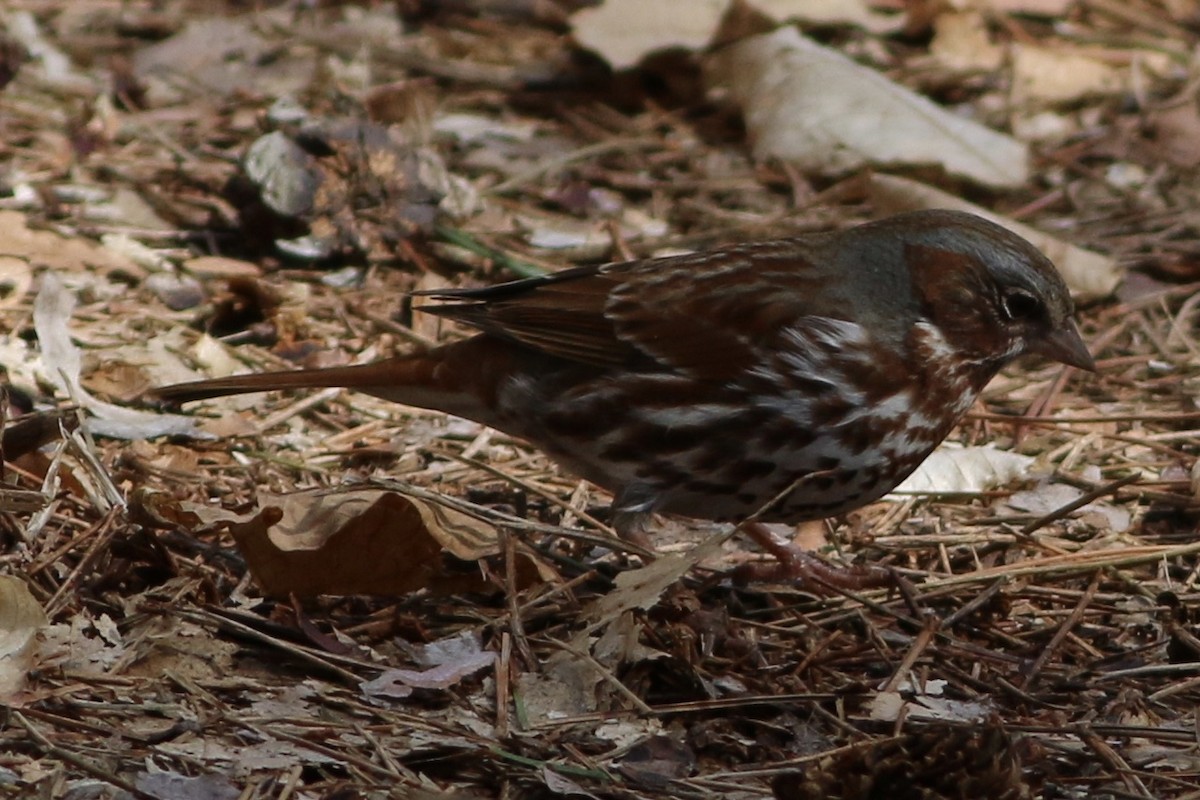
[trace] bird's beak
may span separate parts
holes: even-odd
[[[1037,353],[1054,360],[1080,369],[1095,372],[1095,363],[1074,321],[1067,320],[1065,325],[1033,343],[1029,348],[1031,352]]]

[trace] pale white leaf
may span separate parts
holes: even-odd
[[[1005,56],[1004,49],[992,41],[987,23],[982,14],[975,10],[959,12],[950,12],[939,14],[934,21],[934,37],[930,45],[930,52],[940,62],[953,69],[990,71],[999,69]]]
[[[432,667],[476,658],[484,652],[479,632],[469,629],[465,629],[457,633],[414,648],[414,660],[421,666]]]
[[[580,10],[573,18],[574,36],[581,45],[597,53],[616,69],[625,69],[635,65],[648,53],[676,47],[692,50],[708,45],[730,0],[688,0],[686,12],[681,14],[679,0],[609,0],[596,6]]]
[[[1070,103],[1095,96],[1112,94],[1123,91],[1129,80],[1129,74],[1078,51],[1018,44],[1013,44],[1012,97],[1014,105],[1019,108],[1041,105]]]
[[[0,575],[0,700],[7,700],[24,686],[28,671],[32,668],[35,651],[31,646],[35,636],[48,622],[45,612],[30,592],[24,581],[9,575]]]
[[[671,48],[698,50],[708,46],[715,38],[723,18],[733,5],[732,0],[687,0],[685,14],[679,0],[608,0],[579,11],[573,16],[574,36],[579,43],[601,56],[617,70],[634,66],[651,53]],[[757,0],[744,3],[748,10],[778,21],[797,21],[809,25],[856,25],[874,33],[893,32],[904,26],[904,15],[879,13],[865,0]]]
[[[998,450],[990,446],[960,448],[944,446],[937,450],[894,490],[893,494],[978,493],[1028,477],[1029,471],[1035,461],[1034,457]]]
[[[204,369],[206,374],[216,377],[226,377],[245,371],[244,365],[231,354],[228,347],[206,333],[199,337],[195,344],[191,349],[191,354],[196,363]]]
[[[1028,149],[1022,142],[946,109],[840,53],[808,39],[792,26],[768,34],[748,38],[716,55],[709,73],[712,82],[726,87],[742,109],[757,158],[775,157],[794,162],[803,169],[821,173],[852,171],[866,166],[940,165],[950,172],[989,186],[1008,187],[1023,185],[1029,177]]]
[[[1055,483],[1046,481],[1031,489],[1015,492],[1004,502],[1004,507],[1016,511],[1038,516],[1049,514],[1069,505],[1077,500],[1083,495],[1083,491],[1075,487],[1060,483]],[[1073,516],[1080,518],[1098,528],[1122,532],[1128,529],[1132,521],[1132,516],[1128,510],[1102,500],[1096,500],[1076,510]]]
[[[749,4],[752,8],[778,21],[797,21],[809,26],[855,25],[873,33],[889,33],[901,30],[905,22],[905,15],[901,13],[882,13],[874,9],[868,0],[757,0]]]
[[[584,790],[579,784],[556,772],[550,766],[544,766],[541,771],[543,781],[547,789],[556,794],[572,797],[585,797],[597,799],[597,796]]]
[[[456,662],[444,664],[423,670],[393,669],[387,670],[374,679],[360,684],[360,688],[367,697],[385,697],[400,698],[407,697],[413,689],[445,690],[457,684],[463,679],[492,665],[495,660],[495,653],[483,652]]]
[[[33,317],[41,354],[42,366],[47,378],[66,396],[77,402],[90,413],[89,426],[96,433],[119,439],[141,439],[167,435],[193,435],[196,431],[195,420],[181,415],[152,413],[119,406],[99,400],[86,391],[80,384],[81,354],[71,339],[69,328],[71,315],[75,306],[75,299],[55,273],[51,271],[43,274],[41,288],[35,300]]]
[[[871,719],[879,721],[895,721],[902,716],[907,720],[966,722],[982,722],[995,712],[995,705],[989,698],[973,701],[962,701],[920,694],[907,698],[899,692],[880,692],[869,700],[867,706]]]
[[[170,798],[174,800],[236,800],[241,795],[241,791],[228,777],[210,773],[193,776],[188,776],[173,772],[164,772],[142,773],[136,776],[136,787],[147,795],[157,798]]]
[[[485,140],[507,140],[525,142],[531,141],[537,133],[538,125],[531,121],[511,121],[499,120],[492,116],[461,112],[441,114],[433,120],[433,129],[438,133],[452,136],[461,143],[473,143]]]

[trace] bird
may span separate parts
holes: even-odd
[[[737,524],[779,562],[771,576],[825,579],[830,573],[813,573],[811,557],[771,534],[769,523],[793,524],[841,515],[875,501],[897,486],[944,440],[1001,368],[1023,354],[1036,354],[1084,371],[1096,368],[1076,323],[1070,291],[1051,261],[1026,240],[994,222],[960,211],[929,209],[902,213],[848,228],[738,244],[680,255],[583,266],[485,287],[416,291],[431,299],[419,309],[476,329],[469,338],[361,365],[237,375],[161,387],[154,396],[171,405],[218,396],[271,390],[345,387],[408,406],[447,412],[529,441],[569,471],[613,493],[612,522],[618,533],[640,543],[657,513]]]

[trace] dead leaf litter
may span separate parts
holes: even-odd
[[[0,595],[1,790],[16,798],[452,798],[495,797],[951,798],[1196,797],[1200,786],[1200,541],[1200,380],[1196,74],[1200,19],[1191,3],[1015,0],[967,4],[704,2],[687,16],[670,0],[417,3],[177,3],[10,0],[0,11],[0,358],[6,370]],[[524,443],[465,421],[337,391],[208,400],[177,416],[139,404],[146,388],[206,374],[361,361],[465,333],[413,309],[410,290],[484,284],[568,266],[841,226],[908,207],[970,206],[1020,228],[1063,265],[1100,370],[1094,377],[1028,360],[1005,372],[924,471],[887,501],[793,534],[834,562],[882,565],[895,575],[895,588],[817,596],[783,585],[736,586],[731,569],[760,555],[721,527],[665,519],[654,534],[661,557],[613,538],[604,493],[563,473]]]

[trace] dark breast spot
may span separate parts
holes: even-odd
[[[740,484],[748,482],[756,478],[768,477],[778,468],[774,462],[764,460],[746,459],[734,459],[728,462],[729,466],[724,472],[732,483]]]
[[[727,484],[719,483],[713,481],[696,478],[692,478],[686,482],[685,487],[688,491],[700,494],[728,494],[733,487]]]
[[[835,477],[831,474],[825,473],[818,473],[811,476],[803,482],[822,492],[827,492],[831,490],[837,481]]]
[[[757,441],[766,449],[773,450],[783,448],[794,450],[802,449],[811,445],[817,440],[817,434],[812,427],[800,427],[785,419],[779,418],[759,428]]]

